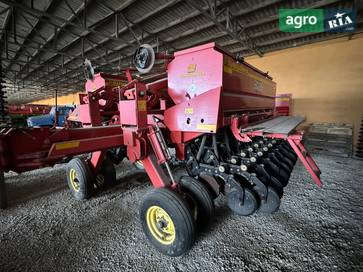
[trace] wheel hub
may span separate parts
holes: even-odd
[[[168,245],[174,242],[176,235],[174,223],[169,215],[165,210],[160,207],[156,206],[151,206],[148,210],[146,215],[146,219],[149,230],[153,237],[158,241],[163,244]]]
[[[69,176],[70,182],[74,190],[74,191],[78,192],[80,189],[80,185],[79,181],[77,177],[77,173],[75,169],[71,168],[69,172]]]

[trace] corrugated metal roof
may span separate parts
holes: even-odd
[[[5,31],[7,35],[7,53],[4,46],[1,46],[2,64],[6,79],[12,86],[9,90],[9,99],[13,102],[25,102],[53,95],[56,87],[62,94],[82,89],[84,83],[82,65],[84,58],[89,58],[99,70],[112,70],[119,64],[129,67],[133,53],[139,42],[148,43],[170,52],[210,41],[214,41],[222,45],[231,52],[246,55],[256,54],[255,50],[247,48],[244,40],[228,33],[225,27],[227,10],[231,13],[250,39],[262,53],[305,44],[350,34],[318,33],[288,33],[280,32],[278,26],[278,8],[300,8],[353,7],[354,0],[302,0],[292,1],[270,0],[218,0],[214,12],[208,9],[207,0],[194,1],[186,0],[104,0],[100,1],[92,0],[78,0],[34,0],[34,6],[30,8],[30,1],[22,1],[0,0],[0,37],[2,45],[5,45]],[[357,32],[362,31],[362,20],[358,19]],[[118,20],[118,38],[115,33],[116,13]],[[16,37],[14,40],[14,25],[15,21]],[[363,14],[359,10],[358,18]],[[84,16],[86,16],[86,25],[84,25]],[[13,16],[11,10],[16,11]],[[213,19],[214,13],[218,16]]]

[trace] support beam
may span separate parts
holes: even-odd
[[[182,19],[178,18],[174,21],[163,26],[155,30],[153,33],[158,33],[167,30],[172,27],[185,22],[187,20],[192,19],[202,13],[198,11],[196,11]],[[237,15],[240,16],[244,15],[277,3],[282,0],[273,0],[268,2],[264,2],[261,4],[254,6],[249,9],[245,9],[238,12]],[[211,22],[206,25],[201,26],[201,27],[194,30],[191,30],[181,36],[173,37],[171,39],[167,39],[162,42],[169,45],[173,42],[182,37],[182,36],[186,36],[191,35],[195,33],[213,25],[213,22]],[[179,2],[181,2],[176,0],[170,3],[166,6],[161,6],[158,10],[154,10],[142,17],[137,20],[138,21],[133,24],[137,24],[156,14],[158,12]],[[109,9],[114,12],[114,10],[109,7],[102,2],[97,2],[97,4]],[[121,45],[115,49],[120,51],[129,45]],[[127,31],[127,28],[123,28],[120,32]],[[147,34],[144,38],[150,37]],[[171,49],[177,49],[170,46]],[[92,61],[100,59],[97,58]],[[217,36],[221,38],[221,35]],[[107,41],[102,41],[103,43]],[[190,46],[192,45],[187,45]]]
[[[209,8],[209,12],[206,10],[195,1],[193,0],[185,0],[189,5],[200,11],[203,15],[214,23],[218,27],[223,31],[227,33],[230,37],[246,47],[261,57],[263,54],[250,36],[245,30],[245,28],[234,15],[230,12],[229,7],[222,4],[218,6],[216,1],[207,1],[207,6],[211,8]],[[221,18],[225,18],[225,24],[221,23]],[[204,0],[200,2],[205,3]]]
[[[115,23],[115,37],[118,38],[119,36],[119,22],[118,17],[119,19],[119,15],[116,11],[114,15],[115,16],[115,20],[114,25]]]
[[[130,29],[128,28],[134,26],[136,26],[143,31],[141,32],[147,33],[149,38],[149,36],[154,36],[154,35],[146,31],[140,26],[136,23],[128,21],[130,27],[124,27],[127,28],[122,30],[123,32]],[[129,46],[134,44],[134,42],[139,40],[142,38],[140,37],[135,36],[135,41],[131,41],[131,42],[122,45],[117,48],[118,50],[121,46],[121,49]],[[102,58],[107,62],[105,63],[109,62],[104,58],[106,58],[106,54],[104,54],[100,53],[98,58],[95,59],[97,60]],[[113,10],[106,5],[100,2],[97,3],[102,6],[108,8],[113,12],[115,13],[118,11]],[[169,44],[169,43],[160,39],[158,40],[165,44]],[[176,49],[171,45],[169,45],[169,48]],[[85,54],[87,52],[86,48],[85,50]],[[24,79],[28,77],[27,75]],[[76,72],[74,69],[73,72]],[[128,19],[124,17],[126,20]],[[83,55],[79,56],[82,57],[82,56]],[[106,53],[106,50],[105,51]]]
[[[81,28],[83,27],[79,25],[72,22],[70,21],[74,18],[78,20],[78,16],[80,13],[84,8],[84,6],[80,7],[76,12],[69,4],[66,0],[65,3],[72,13],[73,17],[68,20],[67,22],[60,26],[56,24],[55,24],[46,18],[42,18],[42,20],[53,25],[54,26],[59,28],[59,32],[63,30],[67,25],[77,26],[77,28]],[[60,49],[60,51],[65,52],[68,48],[72,46],[76,43],[79,42],[89,34],[93,33],[92,30],[95,29],[95,25],[94,25],[89,28],[84,33],[80,34],[74,33],[76,32],[71,31],[71,33],[77,37],[74,41],[64,47]],[[122,5],[120,9],[121,10],[129,5],[136,0],[129,0]],[[84,53],[94,49],[95,47],[96,46],[92,46],[86,49],[85,49]],[[44,45],[44,48],[54,37],[54,36],[49,38],[49,42]],[[53,58],[59,57],[56,55],[47,61],[51,61],[55,59]],[[102,45],[97,43],[97,47],[98,46],[104,47],[103,43]],[[95,44],[95,42],[94,42],[89,39],[88,40],[89,42]],[[107,48],[107,50],[112,51],[114,50]],[[24,77],[24,78],[28,78],[29,74]],[[111,18],[108,15],[107,18]],[[81,56],[77,55],[79,56],[77,57],[83,57]],[[72,61],[73,59],[69,60]],[[0,0],[1,3],[2,0]],[[89,0],[88,3],[90,2]],[[119,40],[121,39],[116,39]],[[65,64],[64,62],[63,65]]]
[[[99,35],[106,38],[111,38],[105,33],[100,31],[96,31],[94,27],[88,28],[86,28],[66,19],[60,17],[34,8],[31,8],[22,4],[21,3],[8,0],[0,0],[0,2],[1,2],[14,8],[20,9],[21,10],[26,13],[31,15],[36,18],[40,18],[45,21],[51,24],[53,24],[57,26],[64,25],[69,25],[81,30],[83,32],[88,32]],[[112,37],[111,39],[115,41],[122,41],[124,40],[117,39]],[[84,2],[87,3],[87,1]]]
[[[87,29],[87,7],[86,9],[87,5],[87,0],[84,0],[84,4],[83,7],[84,5],[83,12],[83,28],[86,29]]]

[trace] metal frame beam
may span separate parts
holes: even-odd
[[[222,3],[218,5],[216,0],[204,0],[200,1],[205,4],[203,5],[209,8],[208,12],[204,7],[200,6],[198,1],[190,0],[185,0],[189,5],[198,10],[206,17],[210,20],[223,31],[230,36],[230,37],[246,47],[261,57],[263,54],[254,41],[246,31],[244,26],[240,22],[237,17],[232,14],[228,6],[227,6]],[[225,23],[220,22],[224,18]]]

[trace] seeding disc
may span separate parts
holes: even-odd
[[[276,177],[271,176],[270,179],[269,183],[272,188],[277,192],[280,198],[282,198],[283,194],[283,186],[280,181],[275,178]]]
[[[278,194],[273,188],[269,187],[268,186],[268,191],[267,198],[265,202],[261,202],[261,205],[259,211],[263,212],[264,213],[272,213],[276,212],[279,208],[281,202],[280,198]]]
[[[280,146],[279,149],[281,153],[285,156],[294,164],[296,163],[297,159],[297,155],[289,150],[284,146]]]
[[[230,209],[234,212],[239,215],[246,216],[250,215],[256,211],[258,207],[258,202],[254,193],[250,190],[244,187],[242,192],[239,190],[234,190],[227,194],[227,203]]]

